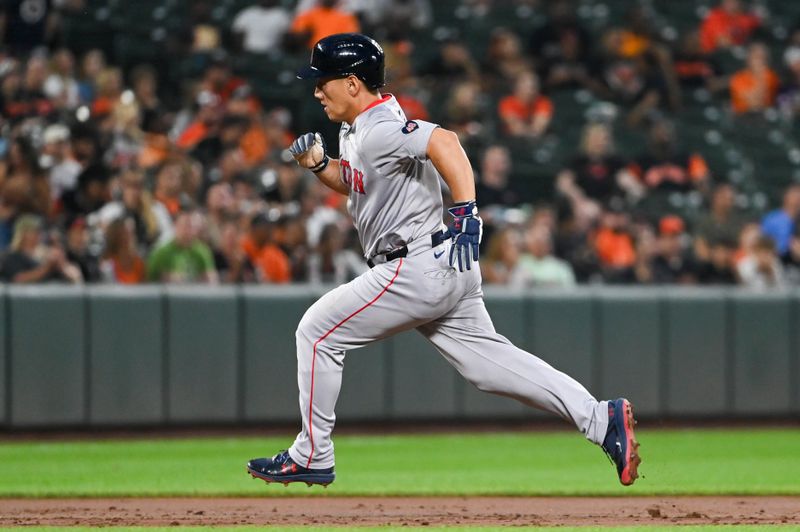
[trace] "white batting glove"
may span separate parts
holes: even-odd
[[[309,132],[302,135],[294,141],[289,149],[292,155],[300,166],[304,167],[316,173],[320,172],[327,167],[329,160],[327,155],[324,141],[319,133],[313,133]]]

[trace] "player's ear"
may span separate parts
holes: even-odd
[[[359,89],[359,79],[354,76],[348,76],[346,82],[346,88],[350,96],[354,96],[358,93]]]

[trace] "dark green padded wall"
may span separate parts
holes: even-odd
[[[790,345],[792,373],[791,372],[792,390],[792,411],[796,414],[800,414],[800,291],[795,290],[791,298],[791,321],[790,326],[791,330]]]
[[[461,378],[457,373],[422,335],[416,331],[407,331],[392,338],[391,361],[391,416],[395,418],[410,419],[453,417],[458,414],[458,404],[456,392],[457,381]]]
[[[164,338],[163,316],[164,298],[160,289],[155,287],[100,287],[89,293],[90,345],[90,422],[98,424],[153,424],[165,421]]]
[[[790,299],[784,294],[753,294],[742,293],[732,296],[732,337],[734,344],[734,369],[733,373],[734,393],[733,408],[736,413],[752,414],[765,413],[772,411],[785,412],[791,407],[790,359],[791,311]]]
[[[661,356],[661,303],[646,291],[626,291],[606,291],[598,302],[601,313],[599,335],[600,339],[599,372],[600,382],[598,399],[610,399],[622,396],[629,398],[639,413],[658,413],[660,409],[660,392],[662,383]]]
[[[5,325],[8,315],[6,308],[7,299],[6,298],[6,288],[0,285],[0,427],[8,424],[8,411],[10,404],[7,398],[10,391],[8,384],[10,380],[10,376],[7,372],[7,368],[9,361],[7,350],[7,330]]]
[[[0,424],[15,427],[179,423],[298,422],[295,329],[306,309],[323,293],[319,287],[148,287],[133,289],[118,287],[48,287],[6,287],[5,305],[0,305]],[[800,294],[684,289],[674,287],[663,290],[592,288],[563,292],[538,290],[523,294],[488,289],[485,303],[498,331],[519,346],[582,382],[599,399],[627,395],[642,415],[787,415],[800,412]],[[395,419],[492,419],[546,416],[509,399],[477,391],[459,375],[420,333],[411,331],[348,353],[337,411],[340,421]]]
[[[12,287],[8,289],[11,318],[10,328],[11,366],[11,422],[16,426],[51,425],[55,426],[83,424],[87,422],[87,353],[85,337],[86,304],[81,288],[45,285],[33,287]]]
[[[666,329],[665,348],[667,362],[666,379],[667,387],[664,407],[667,412],[674,414],[723,414],[728,411],[727,398],[729,382],[729,350],[731,342],[728,336],[728,309],[725,294],[722,290],[699,293],[676,291],[665,298],[666,311],[664,316]]]
[[[374,420],[384,418],[388,415],[389,388],[388,375],[389,353],[391,349],[391,339],[387,339],[372,344],[368,346],[347,352],[345,357],[341,391],[336,407],[337,419],[347,421]]]
[[[190,287],[171,287],[167,289],[168,365],[167,376],[168,388],[168,420],[175,422],[194,422],[235,421],[239,418],[238,403],[240,350],[238,328],[238,300],[236,290],[228,287],[200,290]]]
[[[294,290],[289,287],[249,287],[243,292],[244,354],[244,373],[243,377],[244,417],[249,421],[299,421],[295,331],[301,318],[314,299],[306,290]]]
[[[557,369],[569,375],[580,382],[592,393],[596,395],[599,391],[599,377],[595,358],[597,349],[596,342],[594,303],[591,292],[562,292],[558,291],[534,293],[528,303],[530,317],[527,332],[527,344],[531,352]]]

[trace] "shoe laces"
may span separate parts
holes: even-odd
[[[283,450],[279,451],[276,455],[273,456],[271,460],[275,463],[283,463],[287,461],[289,457],[288,452],[288,448],[287,450]]]

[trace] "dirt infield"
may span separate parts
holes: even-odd
[[[373,525],[414,526],[452,525],[534,525],[611,526],[645,524],[800,524],[800,497],[633,497],[629,498],[567,497],[442,497],[272,498],[207,498],[55,499],[0,499],[0,526],[37,525],[131,526],[136,525],[297,525],[350,527]]]

